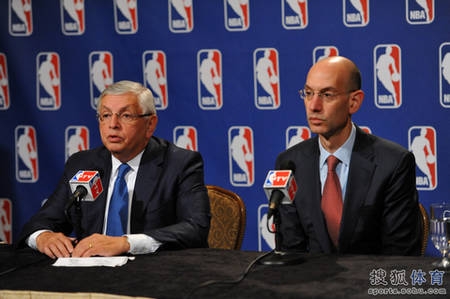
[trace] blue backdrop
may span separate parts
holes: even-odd
[[[353,120],[372,133],[392,140],[413,151],[417,161],[417,183],[421,203],[428,209],[431,202],[449,200],[450,153],[450,0],[313,1],[303,0],[69,0],[1,0],[0,9],[0,237],[11,242],[25,223],[54,189],[69,155],[75,151],[100,145],[95,110],[99,92],[111,82],[126,79],[142,82],[154,92],[160,120],[156,134],[187,148],[201,152],[205,161],[206,183],[234,190],[244,199],[247,209],[247,227],[242,249],[247,250],[266,250],[273,244],[264,224],[267,200],[262,187],[267,171],[272,169],[277,154],[293,143],[310,137],[303,104],[298,95],[310,66],[321,57],[340,54],[352,58],[361,69],[366,96],[362,107]],[[426,254],[435,255],[436,251],[430,243]]]

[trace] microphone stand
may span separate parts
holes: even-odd
[[[281,243],[282,237],[279,232],[281,221],[280,213],[277,208],[273,210],[273,223],[275,227],[275,249],[271,253],[260,260],[259,263],[265,265],[294,265],[302,263],[305,261],[302,254],[297,252],[285,252],[281,251]],[[266,220],[269,221],[269,218]]]
[[[81,224],[82,214],[81,204],[82,196],[74,196],[72,195],[69,202],[65,208],[65,212],[66,216],[70,222],[72,222],[75,232],[77,242],[78,241],[82,239],[83,231]],[[72,206],[76,206],[75,207],[74,219],[71,218],[70,210]]]

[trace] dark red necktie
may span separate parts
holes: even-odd
[[[339,232],[342,213],[343,208],[342,193],[339,179],[335,171],[337,165],[340,161],[334,156],[330,155],[327,159],[328,171],[327,176],[323,190],[321,205],[322,210],[325,216],[326,221],[329,234],[331,239],[336,247],[338,247]]]

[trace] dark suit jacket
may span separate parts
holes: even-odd
[[[163,243],[163,247],[172,248],[207,247],[207,240],[210,223],[210,211],[208,195],[204,183],[203,161],[201,155],[197,152],[182,149],[162,139],[152,137],[143,154],[137,175],[132,201],[131,222],[131,234],[144,233]],[[71,193],[69,181],[78,170],[98,170],[101,176],[104,192],[93,202],[83,201],[81,205],[82,213],[81,223],[84,237],[94,233],[102,233],[108,188],[112,165],[110,152],[103,146],[91,150],[79,152],[71,156],[66,163],[64,173],[56,189],[36,215],[25,225],[18,241],[19,245],[23,245],[26,238],[36,230],[47,229],[69,235],[75,228],[65,215],[64,210]],[[75,215],[72,207],[69,218],[74,219]]]
[[[421,223],[415,179],[415,160],[413,154],[395,143],[366,133],[357,127],[355,143],[352,152],[340,231],[338,253],[373,254],[408,255],[419,255],[421,246]],[[277,158],[276,167],[289,160],[296,164],[295,177],[298,187],[298,191],[294,200],[294,205],[281,205],[280,210],[280,220],[281,249],[285,251],[297,250],[315,253],[329,253],[337,252],[328,235],[325,221],[321,209],[321,186],[319,170],[319,159],[320,153],[317,136],[300,143],[281,153]]]

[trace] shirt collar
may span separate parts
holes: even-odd
[[[356,133],[356,128],[354,124],[352,122],[352,127],[350,135],[343,145],[337,150],[332,154],[339,159],[342,163],[348,167],[350,163],[351,156],[353,147],[355,141]],[[319,146],[320,152],[320,164],[319,164],[321,168],[326,164],[326,161],[329,155],[331,155],[330,153],[325,150],[320,141],[320,139],[318,139]]]
[[[131,168],[134,172],[135,171],[138,169],[144,150],[132,159],[130,161],[126,162]],[[112,155],[111,154],[112,160],[112,173],[115,174],[118,168],[122,163],[121,161],[116,158]]]

